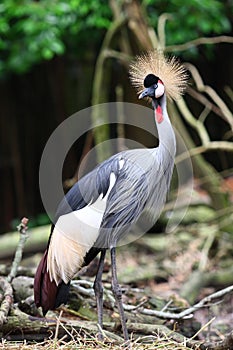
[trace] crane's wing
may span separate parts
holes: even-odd
[[[55,215],[54,222],[51,228],[51,232],[47,248],[35,274],[34,285],[34,296],[37,307],[41,306],[44,314],[50,309],[54,309],[62,303],[66,303],[68,295],[70,280],[78,271],[82,265],[87,265],[98,253],[100,249],[95,247],[91,248],[93,244],[84,245],[85,250],[80,248],[79,237],[83,233],[79,231],[80,220],[71,214],[82,213],[85,222],[85,210],[91,209],[91,204],[97,202],[99,198],[104,198],[109,190],[111,179],[111,173],[118,177],[119,165],[119,159],[114,157],[96,167],[96,168],[78,181],[66,195],[60,204]],[[88,231],[85,236],[81,237],[85,244],[85,237],[88,242]],[[100,213],[100,223],[103,215]]]
[[[84,264],[86,264],[98,253],[99,249],[93,249],[86,258],[87,252],[93,247],[98,235],[105,209],[108,196],[118,177],[120,166],[120,160],[118,156],[114,156],[102,163],[76,183],[66,195],[59,206],[55,218],[55,224],[51,235],[48,253],[48,268],[51,278],[55,280],[57,284],[62,280],[67,283],[78,271]]]
[[[95,202],[101,195],[103,199],[109,189],[110,183],[110,176],[113,172],[117,178],[119,170],[119,157],[114,156],[97,166],[96,168],[80,179],[68,192],[64,197],[57,209],[55,216],[54,223],[56,223],[60,216],[65,215],[73,211],[79,210]]]
[[[122,153],[124,161],[124,167],[120,170],[115,184],[108,197],[107,202],[98,237],[95,243],[95,247],[106,248],[113,246],[120,242],[125,243],[136,239],[151,228],[155,223],[160,215],[165,203],[168,190],[169,189],[173,166],[173,160],[169,159],[165,162],[161,162],[160,156],[158,158],[155,150],[142,149],[140,150],[133,150]]]

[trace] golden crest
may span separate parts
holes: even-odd
[[[144,81],[145,77],[149,74],[153,74],[159,78],[163,82],[165,89],[166,94],[168,98],[175,100],[179,98],[183,94],[185,90],[187,85],[188,77],[187,71],[184,66],[180,63],[176,57],[165,57],[162,51],[154,50],[137,56],[135,60],[130,66],[129,74],[132,85],[136,88],[138,94],[140,94],[144,88]]]

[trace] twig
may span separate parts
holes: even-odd
[[[200,342],[195,340],[190,340],[181,334],[172,330],[166,326],[165,325],[136,323],[127,322],[127,326],[129,331],[137,334],[145,334],[145,335],[149,334],[150,336],[155,335],[158,342],[162,341],[161,340],[160,337],[162,336],[166,337],[167,343],[166,341],[166,346],[161,346],[161,350],[162,349],[168,348],[169,343],[170,341],[170,345],[174,345],[174,341],[175,342],[179,344],[184,344],[185,342],[185,345],[194,348],[198,348],[196,347],[200,345]],[[159,349],[160,347],[156,347],[154,348]],[[138,340],[140,341],[140,337]],[[175,346],[174,349],[176,348]]]
[[[214,321],[216,317],[214,317],[210,320],[204,325],[190,338],[189,339],[190,341],[196,338],[198,334],[199,334],[205,329],[210,326],[213,321]]]
[[[75,286],[75,290],[76,288],[77,292],[82,294],[86,296],[93,297],[94,297],[94,293],[93,288],[87,288],[89,289],[76,285]]]
[[[226,335],[225,339],[218,342],[213,342],[204,344],[206,349],[211,350],[228,350],[233,348],[233,331]]]
[[[154,316],[161,318],[168,319],[180,319],[185,318],[185,317],[190,315],[197,310],[204,307],[209,303],[214,300],[224,296],[227,294],[231,293],[233,290],[233,285],[226,288],[212,294],[204,298],[199,302],[193,306],[189,308],[182,311],[183,312],[177,313],[165,312],[147,309],[142,309],[139,311],[143,314]]]
[[[93,282],[88,280],[81,279],[79,280],[73,280],[71,281],[71,285],[77,286],[78,285],[85,285],[91,288],[93,288]]]
[[[141,301],[138,305],[134,306],[136,305],[131,305],[125,304],[123,303],[124,310],[129,311],[133,311],[138,309],[148,301],[146,300]]]
[[[28,227],[27,226],[29,220],[28,219],[24,217],[21,221],[20,225],[17,226],[17,229],[20,234],[19,242],[16,250],[14,259],[12,265],[10,273],[7,278],[7,280],[10,284],[12,280],[14,278],[15,278],[17,271],[19,265],[22,259],[22,255],[25,244],[28,237],[29,237],[27,231]]]
[[[93,282],[92,282],[85,280],[75,280],[71,282],[71,284],[77,291],[79,293],[83,295],[91,297],[91,298],[94,297]],[[82,287],[81,285],[84,285],[90,287],[88,288]]]
[[[163,305],[165,306],[161,309],[162,312],[166,312],[164,311],[169,307],[172,302],[172,299],[171,299],[165,304],[167,305]]]
[[[61,319],[63,311],[61,309],[61,311],[58,318],[57,319],[56,327],[55,332],[54,338],[55,342],[58,340],[59,328],[59,327],[61,323]]]

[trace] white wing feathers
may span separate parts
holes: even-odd
[[[108,191],[104,198],[101,194],[96,202],[90,204],[81,209],[69,213],[65,215],[60,216],[54,228],[49,247],[47,265],[51,281],[54,280],[58,285],[62,279],[66,284],[75,276],[82,266],[84,258],[86,254],[94,244],[99,234],[99,230],[106,207],[106,203],[108,196],[116,181],[116,177],[114,173],[110,173],[110,182]]]

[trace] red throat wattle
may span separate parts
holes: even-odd
[[[155,111],[155,116],[157,123],[161,123],[163,120],[163,116],[162,109],[160,105],[158,105]]]

